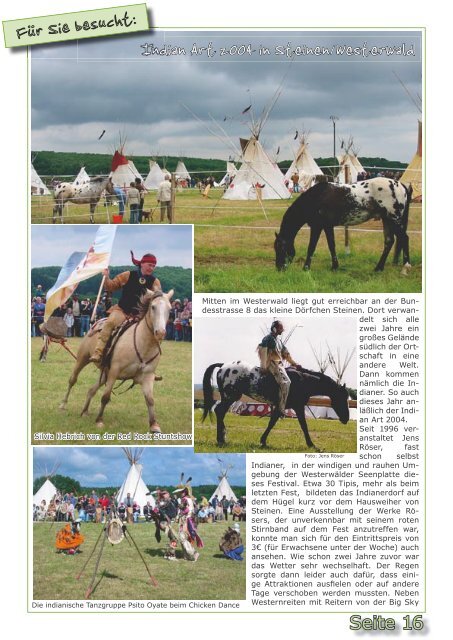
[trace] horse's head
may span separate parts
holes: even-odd
[[[171,307],[170,301],[174,291],[173,289],[166,293],[159,291],[148,291],[142,299],[141,304],[141,315],[146,315],[148,325],[152,330],[155,338],[160,341],[164,339],[166,334],[166,326],[169,318]]]
[[[290,241],[285,239],[281,234],[276,233],[275,236],[274,247],[276,258],[276,268],[280,271],[285,270],[288,266],[294,259],[295,253],[294,241]]]
[[[349,413],[348,392],[345,384],[341,385],[335,383],[335,387],[331,395],[331,401],[332,407],[337,415],[339,419],[342,424],[346,424],[349,420]]]
[[[106,182],[105,187],[105,191],[110,195],[114,195],[114,185],[112,180],[111,177],[109,177]]]

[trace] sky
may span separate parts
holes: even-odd
[[[156,275],[160,266],[180,266],[186,268],[192,268],[192,227],[188,225],[166,225],[161,227],[152,225],[138,227],[117,225],[117,229],[111,259],[110,266],[121,266],[132,264],[129,250],[133,250],[135,257],[140,258],[146,253],[154,253],[157,258]],[[73,251],[87,251],[93,241],[98,227],[94,225],[31,225],[31,268],[47,266],[62,266]]]
[[[309,132],[310,149],[314,158],[333,155],[333,128],[330,115],[338,117],[336,142],[338,154],[341,139],[347,140],[351,134],[359,155],[409,162],[415,153],[422,81],[421,34],[414,31],[308,31],[285,31],[187,32],[162,30],[119,38],[104,38],[33,48],[31,69],[31,148],[35,151],[43,150],[112,153],[121,136],[126,139],[126,155],[169,155],[227,159],[231,156],[237,160],[238,137],[248,137],[252,114],[255,123],[280,87],[281,94],[261,133],[260,139],[271,157],[280,161],[293,159],[296,149],[295,132]],[[371,47],[403,46],[415,55],[371,54]],[[184,48],[178,55],[156,55],[150,51],[162,51],[164,46]],[[324,47],[329,53],[308,55],[304,47]],[[354,54],[338,53],[337,45],[357,48]],[[192,52],[194,46],[207,49],[197,54]],[[199,123],[184,105],[204,122]],[[270,55],[261,53],[266,46]],[[246,115],[241,113],[252,104]]]
[[[216,362],[226,363],[239,359],[254,365],[260,364],[256,348],[264,335],[269,332],[272,320],[268,318],[228,319],[216,318],[215,322],[209,319],[198,319],[194,325],[194,341],[196,340],[197,348],[194,353],[194,382],[200,384],[207,367]],[[357,340],[357,324],[354,318],[308,318],[301,315],[298,319],[279,317],[284,326],[283,341],[289,335],[293,327],[296,326],[286,345],[293,358],[305,368],[320,371],[313,350],[324,358],[327,354],[327,343],[336,357],[340,351],[340,361],[355,349]],[[351,388],[357,388],[357,360],[355,352],[342,380]],[[336,376],[330,366],[325,372],[332,377]]]
[[[146,447],[139,462],[143,465],[143,477],[145,484],[158,485],[175,485],[179,483],[180,475],[183,471],[186,478],[192,476],[192,486],[203,484],[217,484],[220,472],[232,464],[228,472],[228,479],[232,485],[246,486],[245,466],[246,462],[245,454],[194,454],[193,449],[188,447]],[[79,481],[82,486],[89,487],[121,486],[129,468],[129,463],[121,447],[33,447],[33,479],[39,477],[52,470],[59,463],[58,474],[71,477]]]

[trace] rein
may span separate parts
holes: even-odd
[[[148,361],[144,361],[139,352],[136,341],[136,335],[137,329],[140,323],[139,321],[134,328],[133,337],[133,341],[135,353],[140,363],[145,366],[149,364],[154,360],[160,355],[162,354],[161,348],[159,342],[157,341],[158,352],[152,357]],[[144,318],[147,326],[150,332],[152,333],[152,328],[148,322],[146,314]]]

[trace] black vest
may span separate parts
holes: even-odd
[[[145,276],[137,271],[131,271],[128,281],[122,290],[122,294],[118,304],[123,311],[127,314],[136,314],[138,311],[138,304],[141,296],[145,294],[147,289],[151,290],[156,279],[154,275]]]

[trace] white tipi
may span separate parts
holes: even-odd
[[[237,169],[234,163],[230,161],[227,161],[226,173],[225,175],[220,182],[218,186],[224,186],[227,175],[229,176],[230,180],[231,181],[237,173]]]
[[[73,183],[74,186],[82,185],[88,182],[90,182],[90,177],[87,172],[86,173],[85,167],[81,167],[81,168]]]
[[[307,134],[303,133],[297,136],[300,143],[299,148],[291,165],[285,175],[285,180],[291,180],[292,177],[296,172],[299,176],[299,183],[303,191],[312,186],[315,176],[323,175],[323,173],[315,161],[308,148],[308,138]]]
[[[260,143],[257,135],[253,135],[250,139],[240,139],[242,151],[242,163],[234,179],[230,184],[223,197],[232,200],[277,199],[289,199],[291,195],[285,184],[284,177],[279,168],[273,164]]]
[[[209,501],[211,502],[216,495],[220,501],[224,496],[229,500],[232,500],[237,503],[237,498],[232,489],[228,480],[228,472],[232,467],[232,465],[228,465],[228,467],[224,469],[221,469],[221,473],[218,477],[219,483],[216,489],[212,495]]]
[[[422,122],[418,121],[418,138],[417,151],[413,158],[401,177],[400,181],[406,186],[412,185],[413,192],[412,197],[412,201],[419,202],[422,200]]]
[[[180,180],[188,180],[192,179],[183,161],[179,160],[175,172],[176,178]]]
[[[149,190],[158,190],[159,186],[164,180],[165,174],[162,170],[157,162],[150,160],[149,163],[150,169],[148,174],[144,182],[144,186]]]
[[[50,191],[49,190],[36,171],[32,163],[31,165],[30,174],[30,187],[32,195],[49,195]]]
[[[44,482],[33,497],[33,504],[39,507],[44,499],[46,506],[46,510],[58,491],[54,484],[52,483],[51,479],[56,473],[59,467],[59,463],[55,463],[51,471],[50,472],[46,469],[43,474],[46,478]]]
[[[121,487],[116,496],[117,503],[125,502],[128,492],[132,498],[142,509],[149,501],[152,506],[156,505],[152,495],[145,495],[150,492],[142,477],[143,467],[139,462],[145,449],[141,448],[136,449],[126,448],[122,448],[129,462],[130,467],[125,479]]]
[[[344,140],[341,145],[344,149],[344,153],[337,156],[340,167],[337,179],[340,184],[349,184],[357,182],[358,173],[364,171],[363,167],[356,156],[353,150],[353,139],[351,136],[346,144]]]

